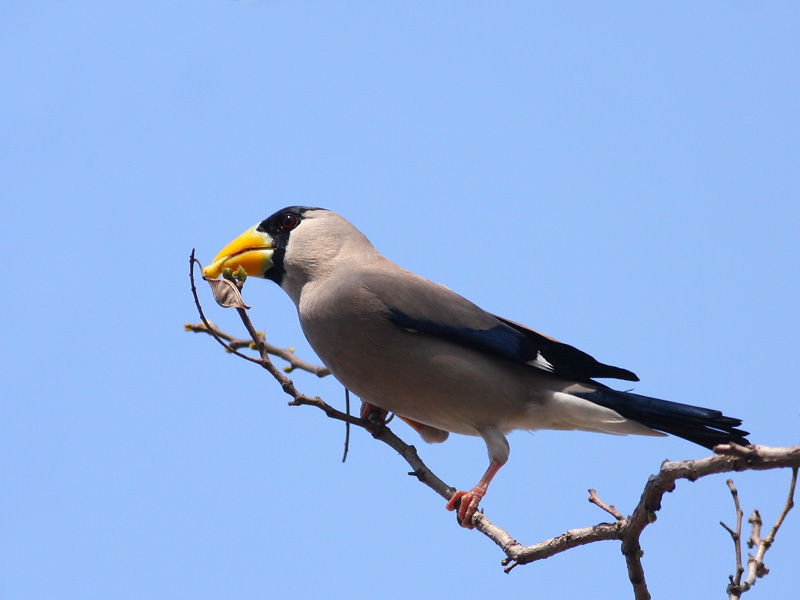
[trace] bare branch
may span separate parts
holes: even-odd
[[[589,527],[570,530],[557,537],[528,546],[520,546],[516,548],[510,548],[506,551],[507,557],[503,562],[506,572],[510,572],[514,567],[544,559],[554,555],[579,546],[594,542],[606,540],[620,540],[622,533],[622,522],[612,523],[603,523]]]
[[[776,448],[762,446],[736,447],[726,444],[715,448],[717,455],[697,460],[683,461],[664,461],[659,473],[649,478],[639,502],[632,515],[614,524],[601,524],[594,527],[571,530],[560,536],[532,546],[508,549],[505,569],[509,572],[514,566],[535,561],[586,543],[608,539],[620,540],[629,568],[629,575],[635,590],[642,585],[644,578],[640,563],[641,551],[638,540],[645,527],[655,521],[656,513],[660,508],[663,495],[674,490],[676,481],[681,478],[693,481],[705,476],[718,473],[749,470],[760,470],[784,467],[796,469],[800,464],[800,446]],[[642,594],[636,597],[647,597]]]

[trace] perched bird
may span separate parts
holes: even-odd
[[[444,442],[450,432],[481,437],[487,445],[490,465],[472,491],[458,491],[447,503],[448,510],[457,510],[459,524],[472,529],[472,516],[492,479],[509,457],[509,446],[505,436],[512,430],[580,430],[622,435],[675,435],[709,448],[728,441],[747,444],[740,420],[725,416],[719,411],[613,390],[594,378],[612,378],[638,382],[635,373],[599,362],[580,350],[484,310],[444,286],[407,271],[382,256],[360,231],[339,215],[325,209],[295,206],[282,209],[242,234],[223,249],[203,273],[210,278],[217,278],[225,267],[242,268],[251,276],[269,279],[280,285],[295,303],[302,328],[312,348],[338,381],[365,401],[363,415],[373,407],[396,414],[415,428],[427,442]]]

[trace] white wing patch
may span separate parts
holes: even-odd
[[[535,359],[528,361],[527,365],[528,364],[535,366],[546,371],[553,372],[555,367],[548,361],[544,357],[541,352],[537,352]]]

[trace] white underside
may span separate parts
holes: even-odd
[[[617,435],[640,435],[661,436],[665,435],[637,422],[627,419],[615,411],[570,394],[565,392],[553,392],[551,397],[540,404],[531,404],[530,418],[527,429],[579,430]]]

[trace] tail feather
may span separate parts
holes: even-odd
[[[572,392],[574,395],[615,411],[624,417],[640,423],[658,431],[674,435],[711,449],[716,445],[729,442],[745,445],[750,444],[745,436],[750,433],[737,428],[742,424],[741,419],[724,416],[721,411],[668,401],[627,392],[616,391],[609,388],[602,388],[592,392]]]

